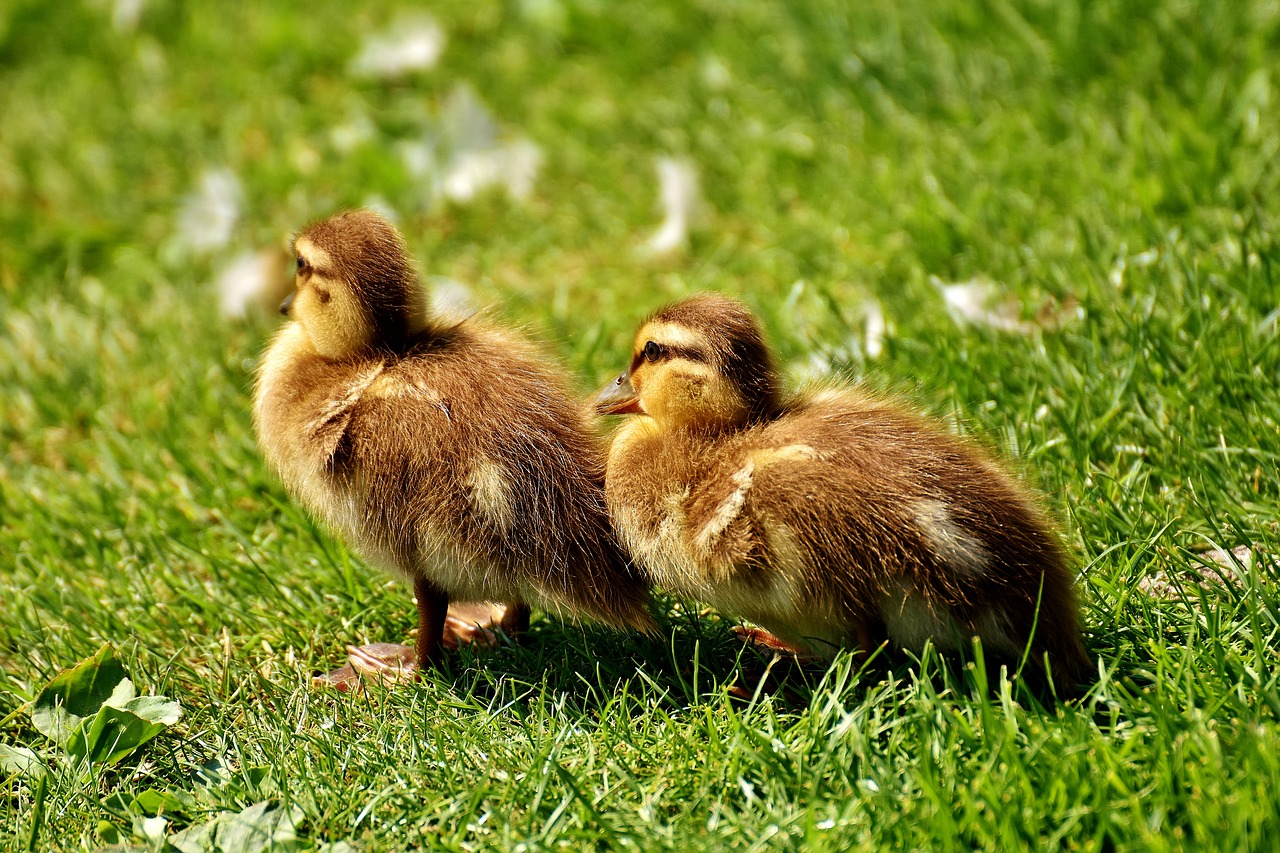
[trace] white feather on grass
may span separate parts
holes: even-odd
[[[691,228],[700,223],[705,207],[702,197],[696,167],[690,160],[678,158],[660,157],[656,165],[659,182],[659,195],[664,218],[659,227],[640,248],[641,254],[656,257],[667,256],[687,248]]]
[[[1079,302],[1070,296],[1060,302],[1050,296],[1037,309],[1033,320],[1022,320],[1023,307],[1015,296],[1002,292],[1002,287],[981,275],[964,282],[948,283],[935,276],[930,276],[930,282],[940,291],[948,312],[957,323],[981,326],[1008,333],[1028,335],[1038,330],[1052,330],[1060,328],[1080,315]]]
[[[429,70],[437,64],[446,44],[446,33],[432,17],[421,14],[399,19],[383,32],[366,36],[359,52],[350,64],[350,72],[357,77],[383,79],[395,79],[413,72]]]
[[[177,236],[182,245],[197,253],[211,253],[227,245],[230,241],[239,218],[243,194],[239,180],[228,168],[206,170],[201,174],[197,188],[185,197],[177,216]]]
[[[470,85],[460,84],[454,88],[442,108],[440,118],[442,136],[451,155],[440,179],[440,190],[444,197],[456,203],[466,204],[489,189],[500,188],[513,200],[522,201],[531,196],[544,156],[538,145],[526,138],[516,138],[509,141],[501,141],[499,123]]]
[[[1178,572],[1161,571],[1145,576],[1138,581],[1138,588],[1152,597],[1170,600],[1180,599],[1185,596],[1194,602],[1199,590],[1221,589],[1232,586],[1243,587],[1249,582],[1249,574],[1256,560],[1254,549],[1249,545],[1242,545],[1228,550],[1219,546],[1196,554],[1188,569]]]
[[[111,9],[112,26],[118,33],[131,33],[135,31],[145,4],[145,0],[114,0]]]
[[[532,193],[542,161],[542,150],[529,139],[518,139],[511,142],[479,150],[469,150],[456,153],[441,182],[443,196],[455,202],[468,203],[489,188],[502,188],[511,199],[518,201],[526,200]]]
[[[864,351],[867,358],[876,359],[881,356],[887,331],[887,326],[883,310],[878,300],[870,298],[864,301],[865,318],[864,323]]]
[[[1020,306],[1016,299],[1001,296],[999,289],[995,283],[983,277],[976,277],[965,282],[948,283],[935,276],[931,276],[930,281],[939,290],[948,311],[957,323],[984,326],[1001,331],[1023,333],[1030,332],[1029,325],[1020,319]]]

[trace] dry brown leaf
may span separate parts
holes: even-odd
[[[1238,586],[1246,583],[1248,570],[1254,562],[1254,553],[1251,545],[1240,545],[1228,551],[1216,548],[1194,554],[1194,560],[1186,571],[1172,573],[1163,571],[1142,578],[1138,583],[1138,588],[1155,598],[1175,600],[1194,590],[1194,586]]]

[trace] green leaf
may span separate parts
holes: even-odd
[[[148,720],[128,710],[104,705],[87,725],[79,726],[65,745],[67,752],[73,756],[86,758],[93,763],[114,764],[157,735],[166,728],[166,724]]]
[[[126,704],[134,700],[136,696],[136,689],[131,679],[126,676],[116,685],[111,694],[102,704],[106,706],[119,707],[125,707]]]
[[[97,713],[102,705],[111,700],[126,702],[133,697],[133,686],[110,644],[105,644],[93,656],[62,672],[45,686],[33,704],[32,721],[36,729],[59,745],[64,747],[80,729],[85,719]]]
[[[185,802],[173,793],[152,789],[146,789],[135,797],[130,805],[130,811],[150,816],[184,814],[192,803]]]
[[[37,779],[47,773],[47,769],[44,763],[34,751],[28,748],[4,744],[0,744],[0,774],[15,774],[33,780]]]
[[[162,696],[138,697],[135,686],[108,643],[92,657],[61,673],[46,685],[33,704],[32,717],[34,726],[73,756],[88,759],[94,763],[114,764],[181,718],[181,705]]]
[[[113,845],[122,843],[119,828],[114,824],[105,820],[99,822],[97,826],[97,833],[98,837],[104,844]]]
[[[302,810],[295,805],[286,809],[271,801],[255,803],[238,813],[222,812],[211,820],[184,830],[169,839],[171,845],[184,853],[208,853],[212,851],[239,851],[243,853],[255,853],[266,850],[278,851],[297,849],[297,830],[304,817]]]
[[[175,700],[170,700],[163,696],[142,696],[130,700],[122,706],[117,706],[138,716],[145,720],[167,726],[177,723],[182,713],[180,703]]]
[[[261,786],[271,773],[271,768],[264,766],[252,766],[244,769],[243,775],[248,785],[255,788]]]

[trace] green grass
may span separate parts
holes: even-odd
[[[449,41],[438,67],[390,83],[352,78],[347,66],[365,37],[398,20],[389,3],[146,3],[135,31],[113,30],[108,2],[15,0],[0,8],[0,726],[0,742],[47,748],[19,709],[58,671],[113,642],[142,689],[180,699],[185,718],[127,763],[88,779],[55,771],[42,798],[23,778],[0,778],[0,848],[97,848],[100,820],[148,849],[116,807],[149,787],[192,795],[168,832],[268,799],[300,807],[302,849],[345,840],[361,849],[808,849],[1267,849],[1280,834],[1280,332],[1272,312],[1280,305],[1280,9],[1274,4],[1099,0],[599,3],[588,0],[432,4]],[[250,374],[273,320],[222,321],[212,281],[235,253],[279,244],[305,221],[376,197],[395,210],[424,271],[464,281],[480,303],[550,342],[586,392],[622,367],[635,322],[666,299],[708,288],[742,295],[761,312],[785,363],[797,368],[819,354],[843,376],[895,391],[1003,449],[1046,494],[1079,561],[1087,641],[1106,675],[1082,702],[1043,707],[984,667],[895,661],[887,672],[858,680],[847,657],[743,703],[728,688],[760,669],[719,620],[671,609],[660,636],[644,640],[538,617],[524,646],[452,659],[449,669],[411,688],[347,698],[307,689],[309,672],[336,664],[344,642],[401,639],[414,620],[407,592],[367,569],[290,503],[257,454],[249,417]],[[527,202],[490,194],[465,207],[442,202],[405,165],[400,145],[439,137],[441,108],[457,83],[469,82],[509,135],[541,146],[545,162]],[[1014,335],[954,324],[929,276],[958,282],[981,274],[1021,301],[1028,319],[1045,300],[1078,300],[1081,317],[1060,330]],[[696,163],[711,213],[685,255],[653,261],[634,251],[659,222],[653,160],[668,154]],[[210,256],[178,239],[177,214],[207,168],[237,175],[244,197],[231,244]],[[1136,583],[1156,571],[1182,576],[1211,545],[1253,545],[1256,567],[1225,587],[1186,584],[1184,600],[1152,599]],[[862,313],[870,296],[882,305],[891,330],[880,359],[862,357]],[[230,779],[203,786],[195,769],[216,760]],[[364,126],[365,140],[344,148],[338,129]]]

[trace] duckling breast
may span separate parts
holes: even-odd
[[[292,496],[326,522],[347,531],[355,495],[336,474],[344,438],[366,390],[384,370],[380,360],[337,364],[315,356],[298,324],[289,324],[279,333],[267,351],[260,366],[255,393],[254,418],[258,442],[270,467],[278,474]]]

